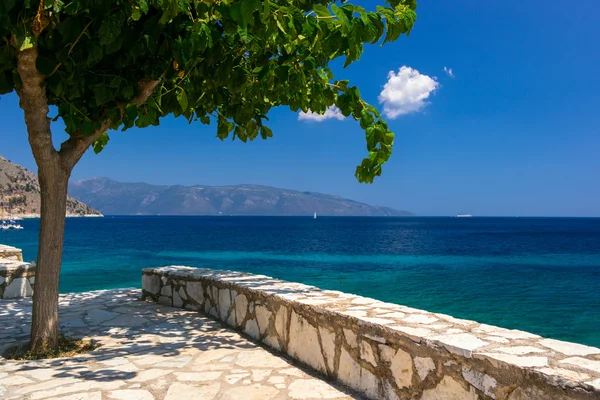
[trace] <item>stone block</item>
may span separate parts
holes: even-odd
[[[369,398],[378,398],[380,380],[375,375],[366,369],[361,367],[359,363],[342,347],[341,350],[338,374],[338,379],[343,383],[355,390],[365,394]]]
[[[435,370],[436,368],[435,364],[432,358],[426,357],[428,358],[415,357],[414,362],[417,373],[421,381],[425,380],[430,372]]]
[[[439,384],[435,388],[426,390],[423,393],[421,400],[478,400],[477,392],[470,386],[468,390],[450,376],[445,376]]]
[[[497,385],[497,381],[493,378],[486,374],[464,367],[462,369],[462,375],[464,379],[474,387],[493,399],[496,399],[495,390]]]
[[[244,320],[245,320],[248,308],[248,300],[244,294],[238,294],[235,298],[235,303],[236,325],[237,327],[241,327]]]
[[[152,275],[144,274],[142,277],[142,288],[146,291],[153,294],[157,294],[160,290],[161,282],[160,277],[156,275]]]
[[[204,301],[204,291],[201,282],[191,281],[186,283],[186,291],[189,298],[193,300],[201,306],[203,305]]]
[[[308,321],[300,316],[296,312],[292,311],[289,334],[288,353],[291,356],[307,364],[320,372],[326,372],[324,356],[321,351],[318,337],[317,328],[308,323]]]
[[[219,289],[218,301],[220,317],[222,321],[227,321],[231,305],[231,294],[229,289]]]
[[[330,372],[334,372],[335,355],[336,345],[335,341],[336,337],[335,333],[328,330],[327,328],[319,326],[319,335],[320,335],[323,352],[325,358]]]
[[[266,307],[261,305],[257,305],[255,308],[255,311],[258,324],[260,331],[261,334],[264,334],[267,330],[272,314]]]
[[[25,278],[16,278],[9,282],[9,284],[5,287],[3,295],[3,299],[9,299],[27,297],[31,297],[33,294],[33,290],[29,281]]]

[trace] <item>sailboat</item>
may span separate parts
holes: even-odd
[[[317,214],[315,211],[313,219],[317,219]]]

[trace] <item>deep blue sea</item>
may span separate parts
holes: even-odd
[[[540,218],[381,218],[273,217],[106,217],[102,218],[68,219],[60,290],[64,292],[123,287],[140,287],[141,268],[175,264],[252,272],[358,294],[382,300],[510,328],[518,328],[549,337],[600,346],[600,219]],[[26,260],[36,259],[38,220],[25,220],[24,231],[0,232],[0,242],[23,248]]]

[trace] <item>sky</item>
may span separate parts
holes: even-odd
[[[366,154],[364,134],[355,120],[342,118],[337,110],[331,108],[324,119],[279,108],[268,114],[275,137],[266,141],[258,139],[251,143],[216,139],[215,125],[188,124],[182,119],[166,118],[160,126],[112,133],[109,145],[99,156],[88,152],[74,170],[72,180],[101,176],[121,181],[192,185],[223,185],[249,183],[333,194],[377,205],[393,207],[424,216],[451,215],[468,212],[476,216],[600,216],[600,53],[599,48],[600,2],[589,0],[572,3],[536,0],[521,2],[462,0],[421,0],[417,11],[418,19],[412,34],[391,44],[368,46],[360,61],[343,70],[341,63],[334,64],[336,79],[348,79],[360,89],[363,98],[383,111],[396,138],[393,156],[373,185],[359,184],[354,177],[354,169]],[[15,94],[0,97],[0,155],[32,170],[37,171],[28,143],[22,114]],[[52,125],[56,144],[66,138],[62,125]],[[372,10],[379,1],[353,1]]]

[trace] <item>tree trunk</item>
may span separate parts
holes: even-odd
[[[58,349],[58,292],[60,271],[62,259],[66,211],[67,190],[70,171],[65,171],[60,163],[54,162],[38,163],[41,194],[41,212],[38,255],[34,288],[33,309],[30,350],[35,353],[41,353],[49,349]]]

